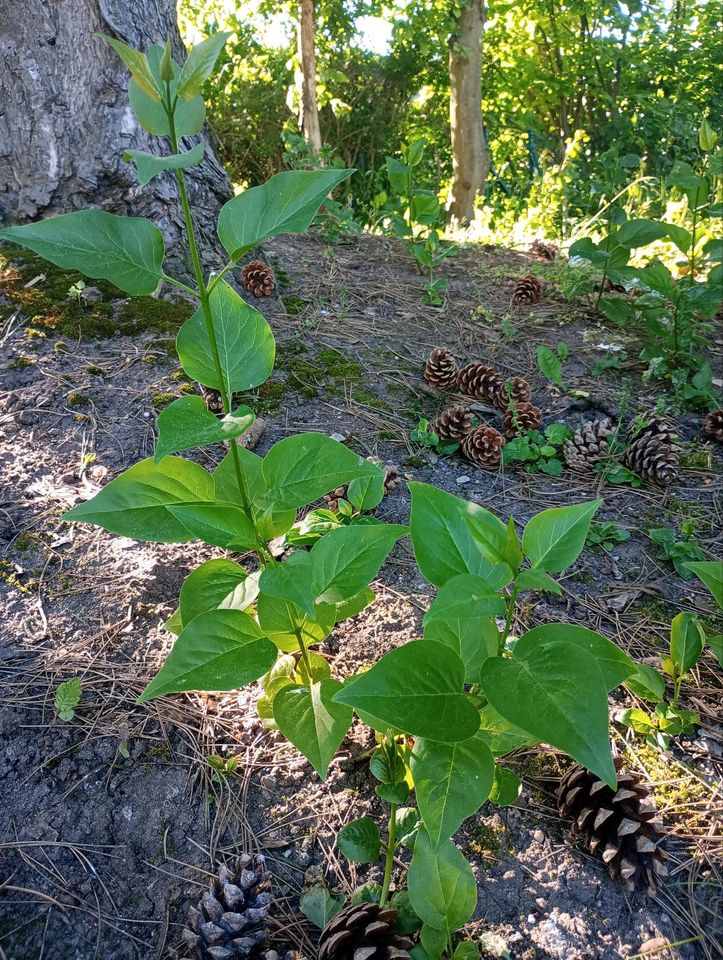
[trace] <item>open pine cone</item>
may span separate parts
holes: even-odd
[[[468,407],[460,404],[447,409],[434,418],[429,425],[430,430],[436,434],[443,441],[459,441],[470,432],[472,425],[472,414]]]
[[[542,422],[541,410],[529,401],[512,405],[505,413],[503,417],[503,431],[507,438],[511,438],[530,430],[538,430]]]
[[[654,419],[641,428],[629,431],[628,438],[631,442],[623,456],[624,465],[647,481],[660,485],[667,485],[676,479],[678,474],[678,465],[677,448],[669,428],[661,421]]]
[[[436,347],[431,352],[427,360],[423,376],[425,380],[431,387],[441,390],[449,389],[456,384],[458,367],[455,359],[449,350],[443,347]]]
[[[461,448],[465,457],[479,466],[489,469],[495,468],[500,464],[502,456],[502,449],[506,442],[504,437],[494,428],[485,424],[481,424],[467,435],[462,441]]]
[[[244,266],[242,270],[241,277],[244,290],[251,293],[258,298],[270,296],[273,292],[275,285],[275,280],[273,272],[267,264],[259,260],[253,260]]]
[[[530,247],[529,252],[539,260],[550,261],[554,260],[559,255],[559,249],[555,244],[539,239],[534,240]]]
[[[599,460],[606,454],[608,446],[608,437],[615,431],[609,419],[605,418],[586,422],[574,434],[572,438],[566,440],[563,446],[563,454],[567,465],[574,471],[583,472],[591,471]]]
[[[501,411],[506,411],[511,404],[528,403],[531,401],[531,388],[529,382],[521,376],[517,376],[504,381],[500,390],[494,399],[494,406]]]
[[[623,770],[623,759],[619,757],[614,760],[617,773],[617,790],[612,789],[594,774],[576,763],[564,775],[558,791],[558,805],[562,815],[574,819],[573,832],[584,839],[591,852],[599,853],[613,876],[619,877],[625,889],[631,891],[639,881],[645,883],[649,893],[654,894],[661,877],[667,876],[667,852],[661,848],[662,825],[658,820],[654,804],[647,789],[636,774]]]
[[[395,932],[396,909],[384,908],[375,903],[363,903],[346,907],[337,914],[323,930],[319,942],[317,960],[405,960],[410,957],[409,949],[414,945],[412,940]]]
[[[723,443],[723,408],[709,413],[708,413],[704,421],[704,431],[705,435],[718,443]]]
[[[512,302],[518,304],[534,304],[540,302],[542,294],[542,285],[541,281],[532,275],[528,275],[518,281],[515,287],[512,297]]]
[[[457,384],[461,392],[466,396],[480,401],[494,407],[504,385],[504,378],[490,367],[480,362],[470,362],[460,369],[457,376]]]
[[[231,869],[224,865],[219,868],[217,877],[212,880],[209,890],[194,907],[188,907],[188,921],[182,935],[184,941],[191,949],[191,956],[196,960],[237,960],[262,956],[262,944],[269,938],[268,917],[272,896],[269,891],[270,881],[266,872],[263,857],[240,856]]]

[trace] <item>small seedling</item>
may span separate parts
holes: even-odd
[[[630,539],[631,533],[614,521],[604,521],[600,522],[592,521],[590,529],[586,541],[586,546],[598,546],[609,552],[613,550],[616,544],[624,542]]]
[[[410,440],[420,446],[426,448],[432,448],[438,453],[443,456],[449,455],[455,452],[459,449],[459,442],[441,441],[437,434],[430,430],[430,423],[427,419],[421,418],[416,428],[410,431]]]
[[[538,346],[536,353],[536,361],[538,369],[543,375],[562,389],[565,389],[565,384],[563,378],[563,363],[569,354],[569,349],[565,341],[560,341],[554,351],[545,345]]]
[[[688,566],[688,561],[704,561],[707,557],[695,540],[695,528],[691,522],[687,521],[681,524],[680,531],[683,539],[677,539],[675,530],[670,528],[655,528],[648,531],[649,538],[658,546],[657,559],[668,560],[672,563],[676,571],[683,579],[688,580],[692,579],[693,573]]]
[[[75,711],[81,701],[82,693],[82,685],[80,679],[76,677],[62,683],[57,687],[54,703],[55,708],[58,714],[59,718],[65,722],[69,722],[73,720],[75,715]]]
[[[83,280],[78,280],[68,289],[68,298],[74,298],[79,305],[81,303],[86,285]]]
[[[573,431],[564,424],[556,423],[548,426],[543,433],[536,430],[529,430],[508,441],[503,450],[503,464],[520,463],[527,472],[540,472],[557,477],[561,476],[564,468],[562,448],[566,440],[573,435]]]

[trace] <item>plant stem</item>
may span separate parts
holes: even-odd
[[[394,854],[396,847],[396,818],[397,804],[392,803],[390,809],[390,815],[388,833],[388,841],[386,847],[385,865],[383,882],[380,900],[380,906],[383,906],[388,900],[393,864]]]
[[[513,619],[515,604],[519,591],[516,583],[508,599],[505,623],[499,649],[500,654],[504,650],[505,644],[509,635]]]
[[[301,626],[297,625],[294,617],[294,631],[307,675],[310,684],[311,682],[311,666],[306,646],[303,638]]]

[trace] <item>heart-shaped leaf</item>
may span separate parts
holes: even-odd
[[[315,617],[311,618],[292,602],[263,593],[258,598],[257,609],[259,622],[264,631],[273,641],[279,649],[288,652],[299,652],[298,630],[305,646],[321,643],[333,630],[335,623],[335,606],[326,604],[315,605]]]
[[[177,85],[177,95],[187,101],[199,94],[205,81],[210,77],[214,69],[216,61],[231,32],[217,32],[207,39],[193,46],[181,71]]]
[[[690,570],[703,582],[710,592],[715,600],[718,607],[723,609],[723,561],[719,560],[713,561],[690,561],[683,564],[683,566]]]
[[[454,844],[448,841],[436,847],[432,843],[426,831],[422,829],[418,833],[407,879],[409,896],[413,908],[422,921],[433,929],[444,933],[449,937],[469,920],[474,912],[477,901],[477,887],[471,867]]]
[[[252,410],[246,406],[240,406],[220,419],[208,410],[202,397],[183,396],[174,401],[162,410],[157,421],[159,436],[153,461],[158,464],[166,455],[196,447],[235,439],[245,433],[253,423],[255,416]]]
[[[408,533],[408,527],[399,524],[348,525],[331,531],[315,543],[310,553],[313,570],[313,593],[318,602],[340,603],[358,594],[376,575],[396,541]]]
[[[568,507],[547,509],[533,517],[527,524],[524,531],[522,545],[525,553],[534,567],[550,573],[560,572],[573,563],[582,551],[589,529],[592,518],[603,503],[602,499]]]
[[[604,683],[609,692],[635,674],[636,667],[632,660],[617,645],[596,632],[584,627],[567,623],[552,623],[533,628],[521,637],[515,647],[515,656],[520,659],[525,659],[528,653],[538,647],[558,642],[570,643],[585,650],[595,658],[601,671]]]
[[[151,99],[132,78],[129,90],[129,98],[133,112],[143,128],[154,135],[169,137],[171,132],[167,115],[161,101]],[[189,100],[177,99],[173,120],[177,137],[193,136],[201,131],[205,117],[205,107],[202,96],[198,95]],[[153,43],[148,49],[146,54],[150,71],[160,90],[162,86],[160,76],[160,62],[164,53],[164,47]],[[174,79],[171,83],[171,94],[174,98],[177,90],[177,81],[182,67],[172,59],[172,68]]]
[[[309,761],[322,779],[326,778],[329,764],[349,729],[352,718],[352,709],[334,700],[334,696],[342,687],[337,680],[327,679],[307,687],[298,685],[285,687],[277,693],[273,703],[273,714],[280,731],[294,744]]]

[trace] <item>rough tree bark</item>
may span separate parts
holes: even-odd
[[[182,216],[173,174],[165,173],[139,189],[134,166],[123,161],[123,152],[130,148],[162,153],[167,145],[141,128],[130,109],[128,98],[129,74],[114,51],[92,34],[102,31],[142,49],[170,34],[175,58],[181,63],[185,56],[176,21],[175,0],[20,0],[0,0],[0,224],[16,223],[91,207],[100,207],[114,213],[147,216],[164,232],[169,256],[185,264]],[[219,250],[214,224],[220,207],[232,194],[230,184],[207,139],[204,163],[187,171],[188,185],[206,259],[217,266]],[[185,139],[185,147],[198,142],[197,137]]]
[[[300,0],[299,7],[298,53],[301,70],[300,82],[301,86],[300,127],[304,137],[314,154],[318,154],[322,147],[316,91],[315,13],[314,0]]]
[[[481,105],[482,61],[482,38],[484,12],[482,0],[470,0],[457,19],[456,28],[449,40],[450,118],[453,163],[453,174],[448,211],[450,222],[462,225],[469,224],[474,215],[475,196],[483,189],[489,169],[489,156],[484,138]]]

